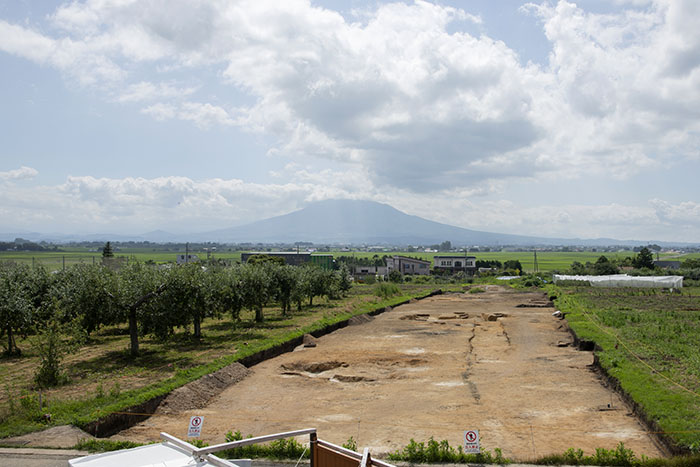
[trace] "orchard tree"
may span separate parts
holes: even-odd
[[[313,306],[313,298],[317,296],[321,296],[326,294],[328,287],[328,277],[320,267],[314,266],[305,266],[304,287],[304,291],[307,298],[309,298],[309,306]]]
[[[300,284],[299,275],[296,267],[287,264],[279,266],[274,266],[269,268],[270,274],[272,291],[276,299],[280,302],[283,315],[287,315],[291,310],[291,302],[296,290]]]
[[[241,266],[235,266],[233,267],[215,269],[213,273],[207,275],[208,285],[208,290],[207,301],[209,306],[214,314],[230,314],[232,319],[236,321],[240,319],[240,312],[244,306],[242,289]]]
[[[7,348],[5,353],[9,355],[17,355],[22,354],[15,341],[15,334],[26,335],[30,332],[33,321],[34,310],[31,297],[27,286],[28,277],[30,272],[28,266],[11,264],[0,264],[0,332],[7,336]]]
[[[130,353],[132,357],[138,356],[139,352],[138,327],[139,321],[144,319],[144,310],[148,304],[160,295],[167,287],[163,276],[157,269],[144,265],[134,260],[117,272],[110,283],[108,292],[116,311],[122,319],[128,320],[130,339]]]
[[[269,269],[265,264],[247,264],[241,268],[241,277],[242,295],[244,307],[255,311],[255,322],[261,322],[264,320],[263,307],[267,304],[271,297],[271,279]]]
[[[80,264],[71,268],[62,275],[55,288],[55,294],[57,299],[62,302],[62,307],[67,318],[78,319],[82,328],[88,335],[101,326],[116,324],[119,320],[112,298],[109,291],[111,283],[115,280],[113,271],[101,265],[94,265]]]
[[[201,266],[195,263],[190,263],[171,268],[166,275],[165,288],[153,305],[161,313],[156,313],[157,319],[155,325],[159,322],[166,326],[170,325],[172,330],[172,325],[185,326],[192,322],[194,330],[194,338],[201,339],[201,323],[207,315],[208,282],[205,274],[213,274],[204,272]]]
[[[343,263],[337,273],[337,284],[339,289],[342,294],[344,294],[348,292],[352,286],[352,280],[351,282],[350,272],[347,266]]]

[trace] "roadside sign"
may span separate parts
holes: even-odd
[[[188,437],[198,437],[201,435],[201,431],[203,422],[203,417],[199,416],[192,416],[190,419],[188,431]]]
[[[463,449],[464,453],[471,453],[478,454],[480,453],[479,434],[478,430],[468,430],[463,432]]]

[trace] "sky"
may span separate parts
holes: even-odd
[[[154,230],[194,233],[235,226],[297,210],[313,202],[328,199],[362,199],[386,203],[409,214],[470,229],[535,236],[700,242],[700,3],[696,0],[600,0],[532,2],[509,0],[420,1],[298,0],[90,0],[72,1],[0,0],[0,232],[143,234]]]

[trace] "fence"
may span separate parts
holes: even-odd
[[[102,264],[103,260],[102,255],[44,255],[40,256],[18,255],[8,255],[0,257],[0,263],[10,263],[27,264],[33,267],[41,266],[50,271],[66,270],[65,269],[78,264]],[[127,265],[129,261],[129,257],[120,257],[112,259],[122,261]]]
[[[99,467],[123,465],[188,465],[193,464],[206,466],[227,467],[239,467],[250,466],[250,459],[224,460],[213,455],[213,453],[265,442],[305,435],[309,435],[311,467],[395,467],[390,464],[372,459],[367,447],[362,454],[318,439],[315,427],[246,439],[199,448],[193,445],[166,433],[161,433],[162,444],[156,445],[148,445],[137,448],[83,457],[68,462],[73,467]],[[177,462],[186,458],[191,460],[187,463]]]

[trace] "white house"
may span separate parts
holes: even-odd
[[[474,274],[476,271],[476,257],[472,256],[458,255],[436,255],[433,259],[433,269],[440,271],[449,271],[454,272],[463,271],[469,274]]]
[[[394,256],[386,259],[387,268],[387,272],[389,275],[392,271],[396,270],[403,274],[407,274],[411,275],[415,274],[422,275],[428,275],[430,272],[430,262],[414,258],[399,256]]]

